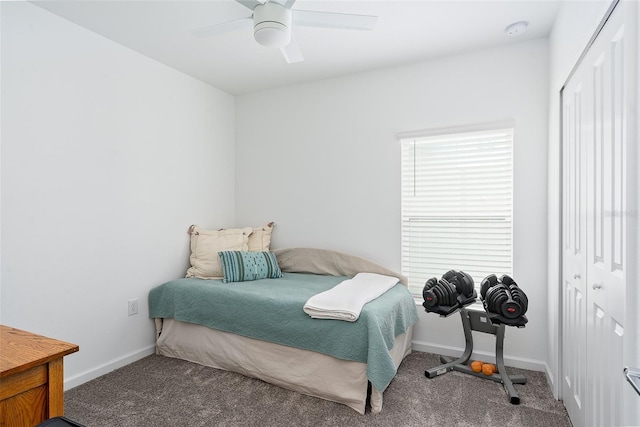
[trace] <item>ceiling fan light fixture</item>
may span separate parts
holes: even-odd
[[[255,7],[253,16],[254,22],[254,38],[260,44],[267,47],[278,48],[288,45],[291,39],[291,11],[279,3],[275,2],[268,2]]]
[[[291,39],[291,33],[287,27],[275,22],[265,22],[254,27],[254,39],[260,44],[267,47],[278,48],[288,45]]]

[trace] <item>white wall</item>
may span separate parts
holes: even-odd
[[[80,352],[64,359],[67,386],[74,385],[151,352],[154,344],[154,327],[148,316],[147,291],[168,279],[182,276],[188,265],[188,226],[194,222],[206,227],[232,224],[234,217],[234,97],[213,88],[25,2],[2,2],[2,130],[1,181],[2,255],[0,323],[79,344]],[[127,317],[127,300],[138,297],[141,310],[137,316]]]
[[[507,331],[505,351],[510,363],[544,370],[547,354],[547,286],[546,253],[547,191],[548,52],[546,40],[538,40],[433,61],[239,96],[236,102],[236,224],[254,225],[273,220],[277,223],[273,238],[273,247],[305,246],[335,249],[363,256],[396,270],[400,270],[400,146],[396,134],[403,132],[513,119],[516,123],[514,155],[515,187],[514,231],[514,276],[530,298],[529,323],[526,329]],[[459,316],[443,319],[422,312],[414,343],[418,349],[445,351],[462,348],[464,343]],[[476,348],[493,355],[494,342],[490,336],[479,336]]]
[[[561,6],[549,39],[550,65],[549,126],[548,173],[548,276],[547,280],[548,294],[548,341],[547,358],[549,365],[549,377],[555,397],[559,396],[559,389],[560,345],[559,323],[560,309],[560,207],[559,202],[560,180],[560,138],[560,92],[570,73],[604,16],[611,2],[606,0],[582,2],[562,2]]]

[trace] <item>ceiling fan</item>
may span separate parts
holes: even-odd
[[[268,0],[264,3],[257,0],[235,0],[252,11],[252,16],[238,19],[201,28],[194,31],[197,36],[208,37],[253,26],[255,40],[261,45],[274,48],[279,48],[288,63],[300,62],[304,59],[299,47],[292,35],[292,26],[296,25],[313,27],[364,30],[372,30],[377,20],[377,16],[299,10],[291,10],[296,0]]]

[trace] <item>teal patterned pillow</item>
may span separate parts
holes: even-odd
[[[217,253],[220,257],[224,278],[223,283],[249,281],[268,278],[278,278],[282,277],[282,273],[277,262],[276,256],[273,252],[243,251],[222,251]]]

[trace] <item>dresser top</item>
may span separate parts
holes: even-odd
[[[79,350],[78,345],[39,335],[22,330],[3,325],[0,325],[0,378],[4,378],[19,372],[24,371],[36,366],[52,361]]]

